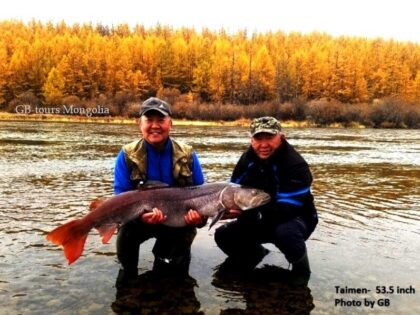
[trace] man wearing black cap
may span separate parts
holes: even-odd
[[[318,222],[317,212],[315,208],[310,188],[312,181],[312,176],[308,165],[302,157],[285,139],[281,131],[280,123],[274,117],[262,117],[253,120],[250,127],[251,135],[251,144],[247,151],[242,155],[233,172],[231,181],[236,183],[261,189],[270,194],[272,199],[269,204],[246,212],[240,215],[238,219],[222,226],[215,231],[215,240],[218,246],[229,256],[220,268],[247,271],[252,270],[263,258],[269,252],[260,244],[267,243],[273,243],[293,266],[288,278],[292,284],[301,285],[306,285],[310,277],[310,269],[305,242],[314,230]],[[230,217],[238,216],[231,210]]]
[[[161,99],[152,97],[142,103],[140,110],[139,128],[142,134],[142,138],[124,146],[117,156],[114,173],[114,192],[117,194],[138,188],[148,181],[159,181],[174,186],[200,185],[204,183],[203,173],[197,155],[190,146],[170,138],[170,133],[172,125],[172,113],[170,105]],[[156,238],[156,242],[153,248],[155,259],[153,268],[158,271],[167,272],[188,273],[190,258],[190,248],[196,233],[196,226],[205,225],[205,221],[196,210],[190,210],[184,218],[188,226],[184,228],[172,228],[160,224],[166,219],[159,209],[154,208],[152,212],[144,213],[140,219],[131,221],[120,228],[117,241],[117,255],[122,267],[117,280],[125,281],[136,278],[140,244],[150,238]]]

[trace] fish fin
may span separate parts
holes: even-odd
[[[69,265],[78,259],[81,255],[83,251],[85,242],[87,238],[89,230],[86,229],[84,224],[81,219],[77,219],[64,224],[56,228],[52,231],[47,234],[46,239],[54,244],[63,246],[64,250],[65,257],[66,257]]]
[[[160,181],[150,180],[151,181],[142,182],[138,185],[138,189],[143,190],[152,189],[169,187],[169,185],[165,183]]]
[[[209,226],[209,231],[213,225],[218,222],[225,213],[226,211],[226,209],[221,209],[223,210],[220,210],[216,216],[212,218],[212,220]]]
[[[89,207],[89,210],[92,211],[94,210],[104,203],[108,198],[103,197],[99,197],[101,198],[98,198],[92,201]]]
[[[116,223],[111,223],[107,224],[104,224],[100,226],[96,227],[96,228],[101,236],[102,238],[102,242],[103,244],[107,244],[114,234],[118,226],[118,224]]]

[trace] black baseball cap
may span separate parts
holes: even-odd
[[[157,111],[164,115],[165,116],[172,116],[171,106],[166,102],[158,98],[154,97],[150,97],[142,103],[139,114],[141,116],[152,110]]]

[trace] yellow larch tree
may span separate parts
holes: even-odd
[[[254,78],[250,87],[253,96],[251,100],[252,104],[258,101],[265,101],[270,100],[274,98],[275,90],[274,91],[275,85],[275,68],[266,46],[262,44],[259,48],[255,55],[254,62],[252,67],[252,71]]]
[[[65,81],[63,74],[58,71],[54,66],[50,71],[42,89],[45,100],[48,105],[56,105],[60,103],[64,95]]]
[[[6,100],[6,85],[8,77],[8,72],[7,68],[8,62],[7,58],[8,59],[6,47],[2,41],[0,41],[0,107],[5,104]]]

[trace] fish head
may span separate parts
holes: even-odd
[[[244,211],[250,209],[267,204],[271,199],[270,195],[262,190],[254,188],[237,185],[230,185],[227,189],[223,197],[223,202],[226,208],[240,210]]]
[[[270,195],[262,190],[254,188],[246,187],[236,184],[230,183],[221,190],[219,197],[219,203],[222,207],[213,218],[212,222],[209,226],[209,230],[217,222],[221,219],[227,210],[238,210],[243,211],[267,204],[271,199]]]

